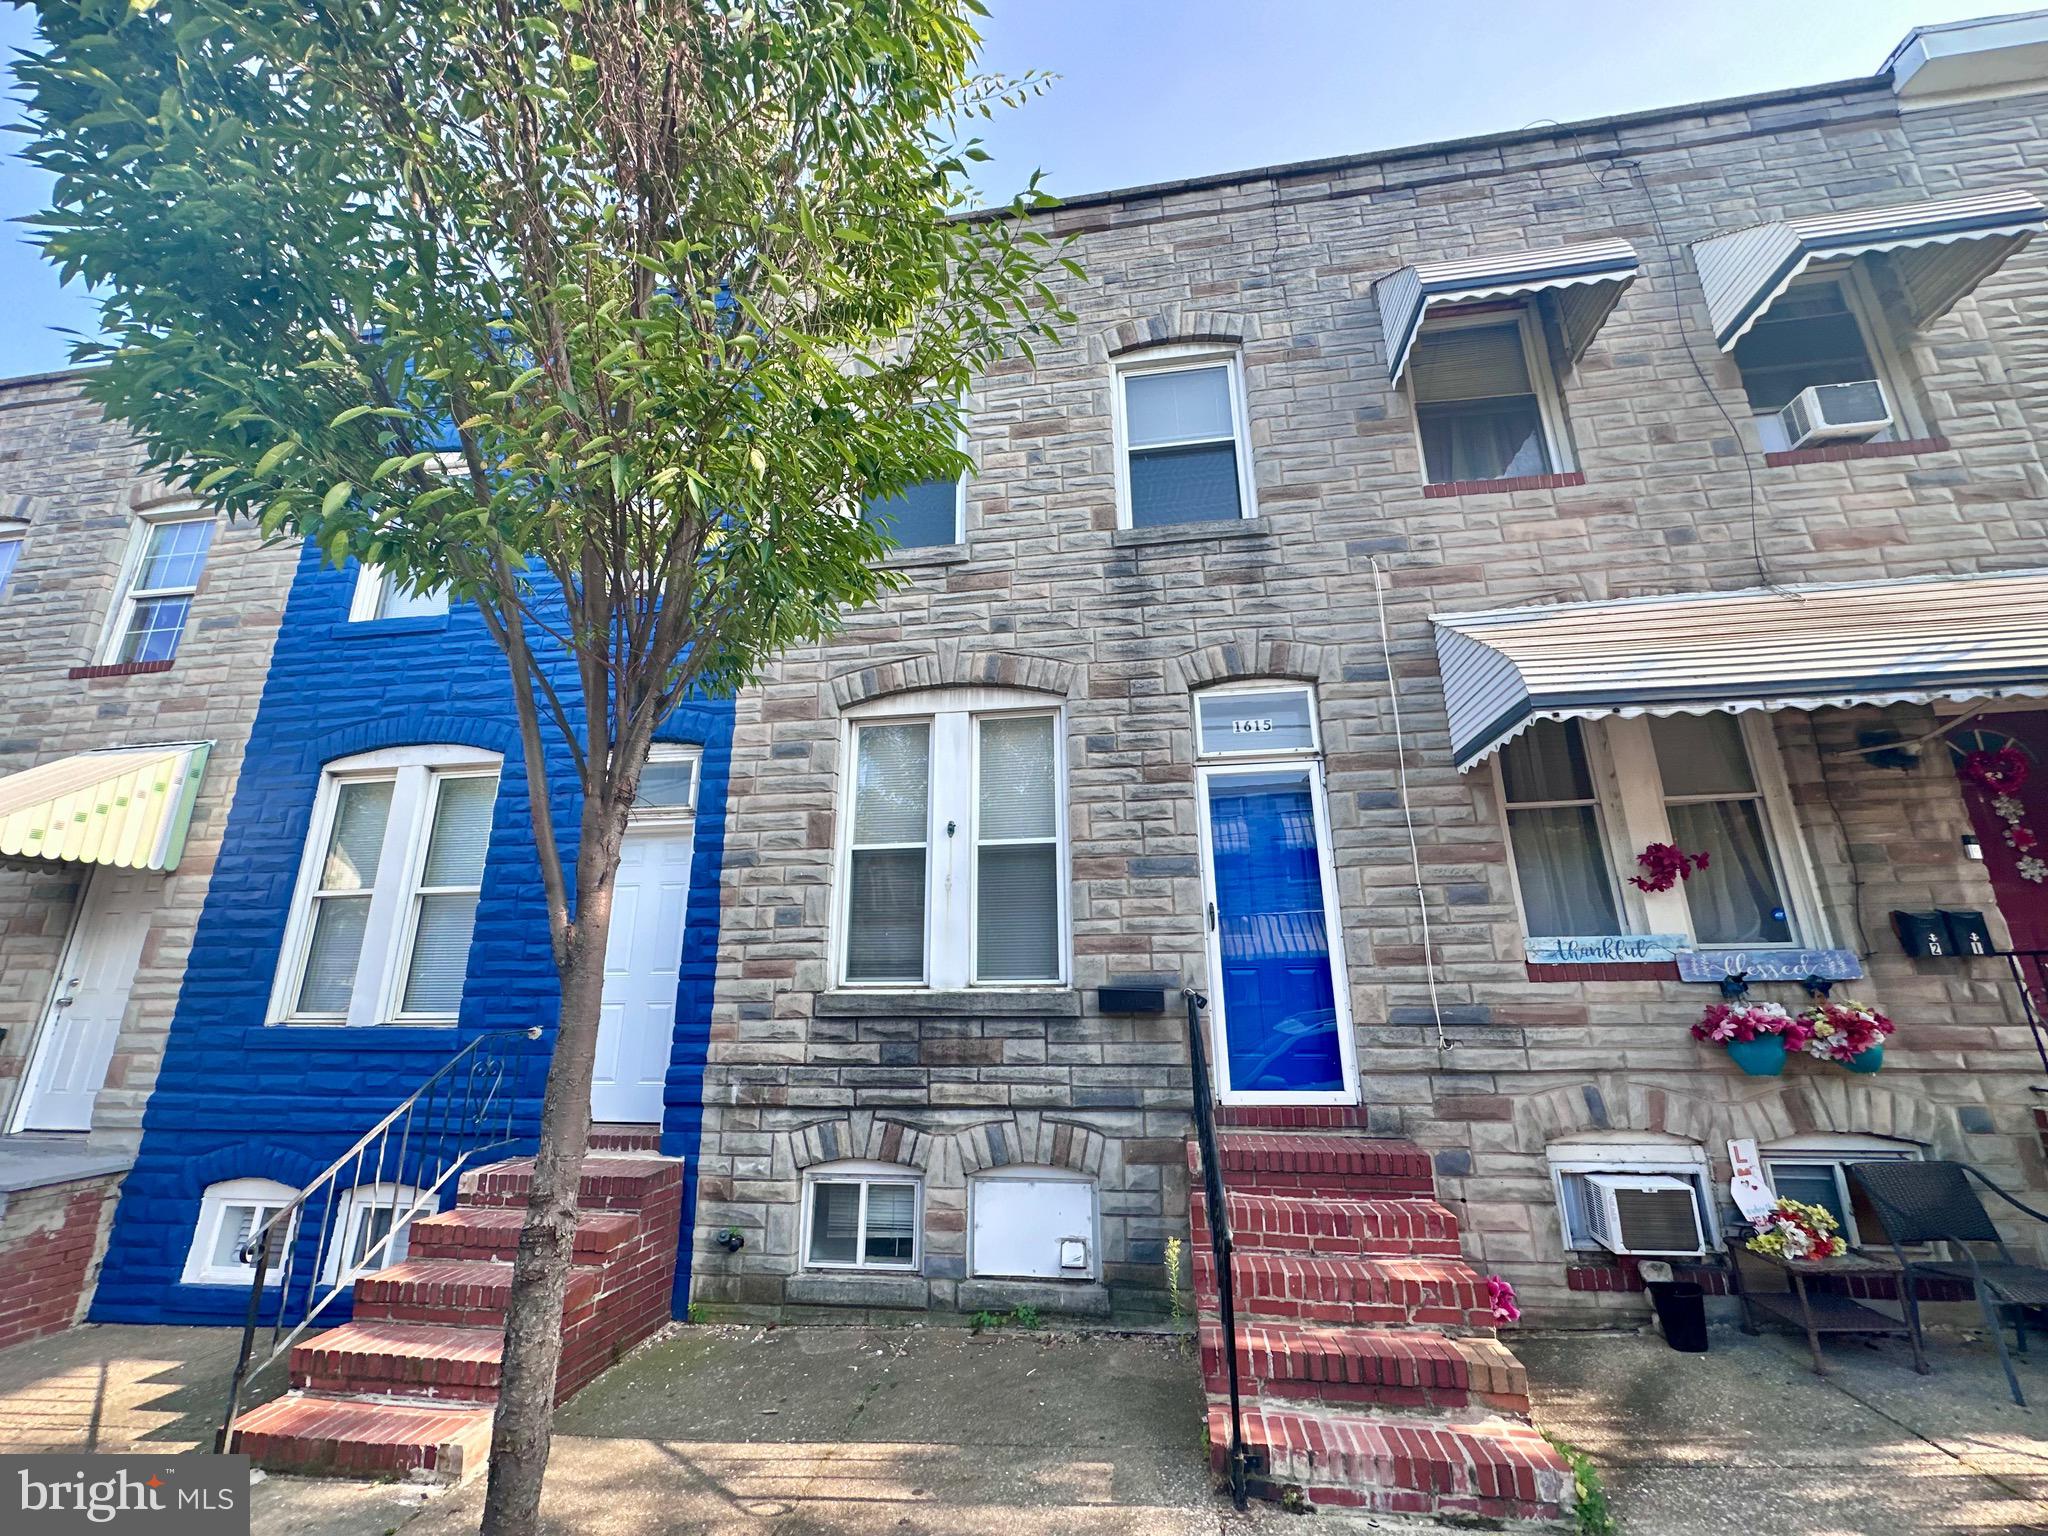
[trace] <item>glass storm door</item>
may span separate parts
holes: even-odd
[[[1354,1102],[1352,1047],[1326,824],[1314,762],[1202,769],[1202,818],[1210,895],[1209,936],[1218,1086],[1227,1102]]]

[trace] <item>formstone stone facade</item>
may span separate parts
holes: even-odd
[[[1062,343],[992,369],[973,396],[965,542],[892,557],[905,582],[827,643],[790,654],[738,704],[694,1283],[700,1301],[791,1314],[822,1306],[980,1309],[1009,1299],[1121,1312],[1160,1303],[1167,1239],[1186,1234],[1190,1079],[1179,988],[1208,986],[1193,700],[1203,686],[1254,680],[1313,684],[1361,1102],[1370,1128],[1429,1148],[1475,1265],[1510,1277],[1535,1316],[1614,1316],[1633,1277],[1606,1255],[1566,1249],[1548,1153],[1570,1137],[1702,1147],[1724,1202],[1728,1138],[1886,1137],[2038,1191],[2047,1181],[2030,1105],[2041,1064],[2001,961],[1913,961],[1890,935],[1893,908],[1996,908],[1949,750],[1938,738],[1890,768],[1857,753],[1871,731],[1926,738],[1943,723],[1932,705],[1781,711],[1767,717],[1821,907],[1812,928],[1859,955],[1867,977],[1847,988],[1901,1021],[1880,1078],[1798,1061],[1779,1079],[1749,1079],[1686,1033],[1714,989],[1679,981],[1671,965],[1563,969],[1528,963],[1494,773],[1454,770],[1430,617],[1541,603],[2016,570],[2048,565],[2048,253],[2023,248],[1936,321],[1889,338],[1925,434],[1905,443],[1766,456],[1732,358],[1717,349],[1689,245],[1761,221],[2048,183],[2048,93],[1906,109],[1881,75],[1865,81],[1076,199],[1043,220],[1088,272],[1059,291],[1079,318]],[[1070,985],[950,992],[850,990],[836,974],[850,710],[921,690],[966,688],[1056,705],[1064,744]],[[1642,271],[1579,360],[1557,378],[1574,468],[1494,486],[1427,487],[1411,393],[1390,383],[1374,283],[1405,265],[1617,237],[1634,245]],[[1178,342],[1227,348],[1241,365],[1257,515],[1226,523],[1120,528],[1113,396],[1119,363]],[[1008,1286],[969,1275],[967,1198],[975,1175],[1004,1164],[1077,1170],[1097,1180],[1101,1266],[1096,1282]],[[837,1161],[906,1168],[923,1181],[921,1262],[909,1273],[813,1269],[802,1253],[804,1177]],[[1164,1014],[1104,1014],[1098,987],[1163,986]],[[1798,986],[1770,983],[1752,995],[1804,1007]]]

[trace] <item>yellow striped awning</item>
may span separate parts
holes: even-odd
[[[210,743],[104,749],[60,759],[0,778],[0,857],[27,858],[169,872],[181,857],[200,780],[210,752]]]

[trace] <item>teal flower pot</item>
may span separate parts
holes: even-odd
[[[1883,1064],[1884,1045],[1880,1042],[1867,1048],[1844,1063],[1849,1071],[1859,1073],[1874,1073],[1880,1070]]]
[[[1726,1044],[1727,1054],[1744,1073],[1754,1076],[1774,1077],[1782,1074],[1786,1059],[1786,1050],[1782,1037],[1768,1034],[1747,1042],[1731,1041]]]

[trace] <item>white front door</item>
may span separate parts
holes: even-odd
[[[89,1131],[96,1097],[105,1082],[153,915],[161,900],[159,875],[101,868],[92,872],[66,949],[28,1074],[14,1130]]]
[[[690,875],[692,836],[688,827],[630,831],[625,839],[615,889],[592,1091],[593,1120],[657,1125],[663,1117],[663,1089],[674,1040],[679,976]]]

